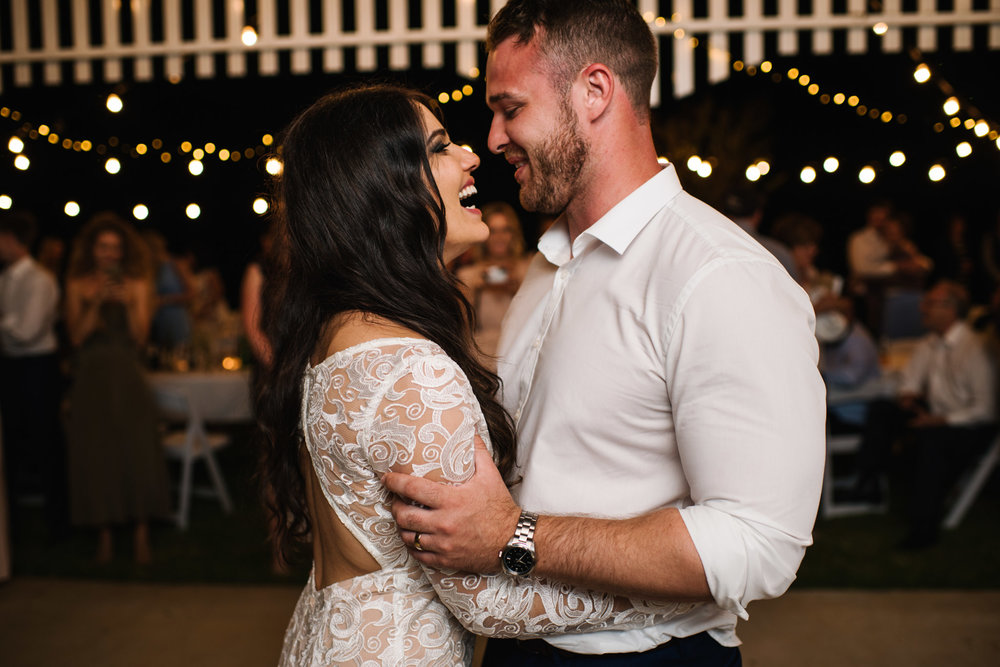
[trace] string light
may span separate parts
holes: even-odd
[[[149,210],[147,206],[143,204],[137,204],[132,211],[133,216],[138,220],[145,220],[149,214]]]
[[[963,141],[956,146],[955,150],[958,157],[963,158],[971,155],[972,151],[972,147],[970,143],[966,141]]]
[[[30,167],[30,160],[26,155],[20,154],[15,157],[14,161],[14,165],[18,170],[25,171]]]
[[[195,203],[191,203],[186,206],[185,213],[188,218],[192,220],[196,219],[200,216],[201,212],[200,206]]]
[[[9,195],[3,194],[0,197],[0,209],[7,210],[11,208],[13,204],[12,198]]]
[[[814,182],[816,178],[816,172],[814,168],[810,166],[805,166],[800,172],[800,180],[804,183],[808,184]]]
[[[939,164],[935,164],[930,168],[928,172],[928,176],[932,182],[937,182],[943,180],[946,175],[946,172],[943,166]]]
[[[123,107],[123,102],[119,95],[112,93],[107,96],[106,105],[107,109],[113,113],[118,113],[122,111]]]
[[[238,162],[244,157],[248,159],[265,154],[274,142],[273,134],[262,135],[260,145],[242,148],[218,149],[214,142],[206,142],[203,148],[195,148],[191,141],[183,141],[177,149],[160,151],[160,162],[169,164],[173,156],[190,155],[187,165],[190,174],[197,176],[204,172],[203,156],[217,154],[221,162]],[[821,82],[796,66],[786,69],[786,78],[797,82],[809,95],[816,96],[823,104],[848,105],[860,116],[867,116],[885,123],[906,121],[905,114],[873,108],[870,104],[864,104],[858,95],[822,92]],[[94,148],[94,142],[58,136],[46,123],[37,124],[24,123],[18,131],[21,135],[12,137],[7,148],[18,155],[24,148],[25,138],[35,140],[41,137],[50,144],[81,152],[88,152]],[[956,128],[963,126],[979,137],[987,136],[1000,150],[1000,133],[991,129],[988,121],[971,117],[962,120],[955,115],[962,109],[958,97],[951,95],[946,102],[945,111],[950,117],[947,123]],[[458,102],[474,94],[473,86],[466,84],[459,89],[439,92],[438,99],[440,103]],[[713,172],[712,163],[693,154],[687,161],[687,167],[703,178],[709,178]],[[737,60],[732,68],[749,75],[774,71],[773,62],[765,61],[754,67]],[[745,168],[747,180],[756,181],[769,174],[770,164],[761,160]],[[119,150],[137,160],[151,151],[146,143],[138,143],[133,147],[124,143]],[[934,76],[927,64],[919,63],[913,71],[913,77],[919,83],[927,82]],[[273,176],[281,175],[281,159],[271,157],[263,162],[264,171]],[[111,136],[107,141],[96,145],[96,153],[118,152],[119,139]],[[875,180],[876,171],[870,164],[859,171],[858,178],[866,184]],[[830,156],[823,160],[822,167],[828,174],[838,171],[841,165],[835,157]],[[270,209],[267,200],[259,197],[253,201],[252,210],[262,216]],[[122,167],[119,157],[108,157],[104,167],[110,173],[118,173]],[[21,113],[8,107],[1,107],[0,117],[20,122]],[[889,164],[897,168],[907,161],[902,151],[894,151],[889,157]],[[943,179],[947,172],[938,164],[928,171],[933,181]],[[962,141],[955,150],[962,157],[971,154],[971,144]],[[815,167],[805,166],[799,176],[807,175],[812,183],[817,176]],[[106,98],[109,110],[121,103],[121,98],[113,93]],[[163,148],[163,142],[158,138],[148,142],[156,152]],[[256,32],[249,25],[243,32],[256,40]],[[28,158],[20,155],[24,170],[31,164]],[[471,79],[479,78],[478,68],[469,72]],[[773,81],[782,81],[782,74],[775,72]],[[971,108],[966,111],[972,117],[980,114]],[[934,129],[938,132],[945,130],[940,121]],[[699,47],[696,41],[691,40],[693,47]]]
[[[241,40],[244,45],[248,47],[252,47],[256,44],[258,37],[256,30],[251,26],[245,26],[241,32]]]
[[[67,201],[64,206],[64,212],[67,216],[71,217],[75,217],[79,215],[81,211],[81,209],[78,203],[74,201]]]

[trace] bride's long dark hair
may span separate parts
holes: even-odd
[[[471,331],[474,314],[452,275],[443,268],[443,250],[447,227],[443,204],[428,162],[425,131],[418,107],[427,107],[441,120],[441,114],[433,100],[416,91],[385,84],[351,88],[324,96],[293,120],[282,141],[283,171],[277,183],[275,256],[265,288],[262,322],[274,352],[272,364],[259,372],[255,384],[255,408],[263,439],[261,470],[265,502],[275,519],[277,545],[286,559],[310,529],[300,451],[302,436],[300,422],[303,372],[333,319],[339,314],[353,312],[374,315],[404,326],[437,343],[464,371],[485,415],[498,467],[506,477],[513,465],[515,442],[512,422],[496,398],[500,380],[479,362]]]

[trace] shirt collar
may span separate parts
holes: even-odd
[[[25,255],[7,266],[3,273],[7,276],[12,279],[27,271],[32,262],[32,259],[30,255]]]
[[[959,320],[949,328],[941,338],[942,342],[948,347],[953,347],[959,343],[965,338],[969,329],[965,322]]]
[[[669,164],[622,200],[580,235],[576,243],[585,243],[584,237],[596,239],[616,251],[620,256],[639,233],[662,208],[665,203],[681,192],[682,188],[673,165]],[[551,263],[560,266],[572,257],[567,226],[565,218],[561,216],[539,240],[538,249]]]

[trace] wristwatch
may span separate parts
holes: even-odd
[[[532,571],[536,563],[536,554],[534,540],[534,534],[538,517],[536,513],[522,511],[514,534],[507,544],[499,553],[499,557],[503,570],[512,576],[525,576]]]

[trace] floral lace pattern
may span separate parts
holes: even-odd
[[[339,352],[305,372],[302,421],[310,459],[327,502],[340,521],[381,565],[378,571],[317,590],[311,574],[286,632],[281,667],[316,665],[468,665],[471,661],[473,642],[465,628],[484,636],[523,637],[648,626],[688,611],[695,605],[638,601],[532,578],[516,579],[503,575],[479,575],[426,569],[410,557],[390,515],[390,497],[378,478],[389,469],[458,484],[474,473],[474,434],[479,434],[490,447],[486,423],[463,371],[435,344],[423,339],[377,339]]]

